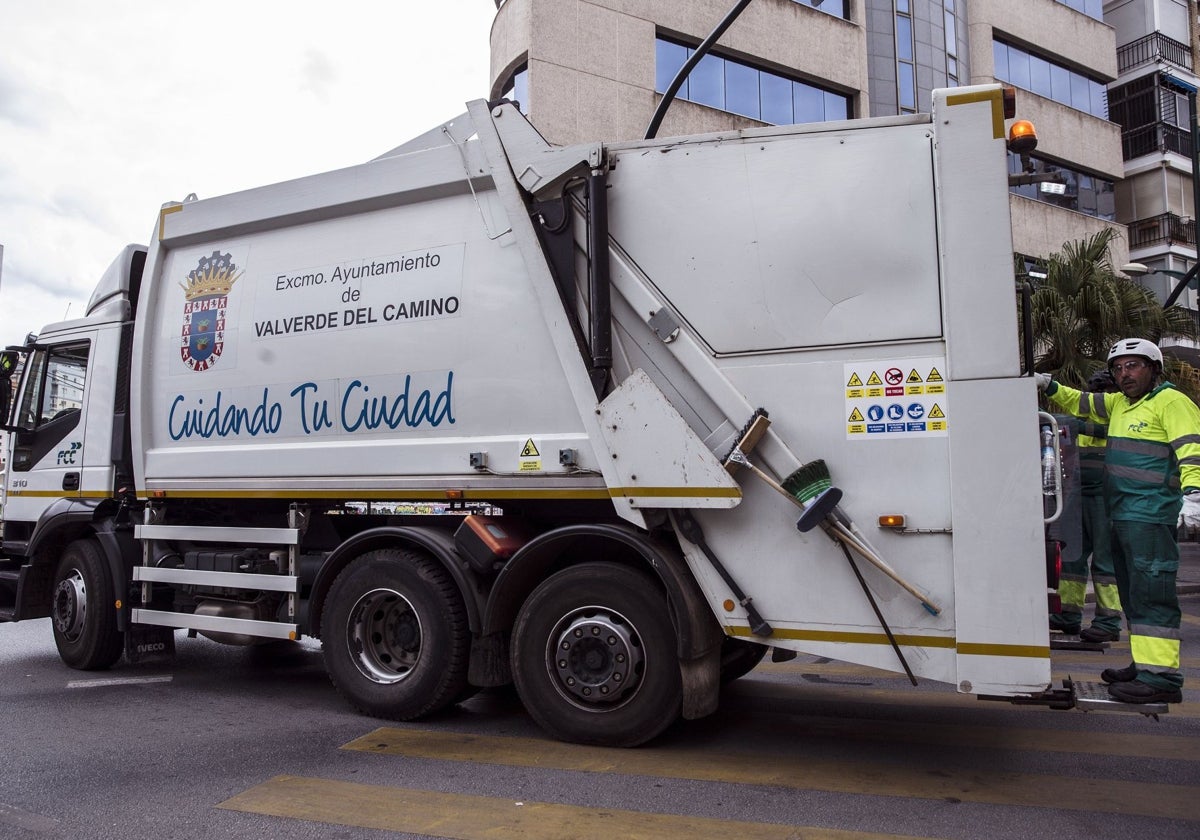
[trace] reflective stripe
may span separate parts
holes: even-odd
[[[1067,581],[1084,585],[1086,585],[1087,578],[1086,574],[1080,575],[1067,573],[1065,572],[1060,575],[1060,581]]]
[[[1189,465],[1200,465],[1200,456],[1188,456],[1186,457],[1180,458],[1178,462],[1180,466]]]
[[[1093,412],[1102,419],[1106,420],[1108,416],[1104,397],[1104,393],[1093,393]]]
[[[1062,613],[1073,612],[1080,612],[1086,596],[1086,583],[1064,579],[1060,579],[1058,591],[1062,604]],[[1077,609],[1069,611],[1068,607],[1077,605]]]
[[[1154,484],[1164,484],[1171,487],[1180,487],[1180,481],[1177,475],[1167,476],[1160,472],[1116,465],[1108,464],[1106,469],[1110,475],[1118,477],[1127,478]]]
[[[1146,455],[1158,458],[1166,459],[1170,457],[1170,452],[1166,443],[1134,439],[1122,437],[1113,437],[1107,439],[1107,447],[1111,450],[1128,452],[1141,455]]]
[[[1155,625],[1133,624],[1130,628],[1131,634],[1147,637],[1160,639],[1175,640],[1177,641],[1181,639],[1181,632],[1179,628],[1164,627]]]
[[[1194,434],[1191,434],[1182,436],[1171,441],[1170,444],[1173,448],[1177,450],[1183,446],[1189,444],[1200,444],[1200,435]]]
[[[1134,661],[1138,666],[1157,673],[1180,674],[1180,642],[1176,639],[1153,638],[1135,633],[1130,636],[1131,651]]]
[[[1122,614],[1119,608],[1101,606],[1098,602],[1095,612],[1097,616],[1115,617],[1119,618]]]
[[[1117,582],[1114,575],[1099,574],[1093,573],[1093,579],[1096,585],[1110,585],[1115,586]]]
[[[1080,435],[1102,439],[1106,437],[1108,427],[1106,423],[1101,423],[1093,421],[1085,421],[1082,425]]]

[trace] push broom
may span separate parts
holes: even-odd
[[[760,441],[770,424],[767,412],[759,407],[747,424],[725,460],[726,469],[732,473],[738,466],[747,467],[758,477],[802,510],[796,527],[804,533],[819,525],[831,538],[859,554],[919,601],[925,610],[935,616],[940,614],[941,608],[918,589],[902,577],[870,548],[849,519],[838,507],[842,492],[832,484],[824,461],[815,461],[800,468],[788,476],[782,484],[753,464],[746,456]]]

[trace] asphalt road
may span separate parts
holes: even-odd
[[[47,620],[0,625],[0,720],[5,765],[0,773],[0,838],[387,838],[410,837],[501,838],[838,837],[928,837],[988,840],[1019,836],[1196,838],[1200,830],[1200,595],[1185,597],[1185,701],[1157,722],[1132,714],[1061,712],[980,701],[931,684],[913,688],[893,674],[807,657],[761,667],[729,688],[716,716],[680,724],[646,747],[628,751],[588,748],[552,742],[529,720],[510,691],[486,692],[432,720],[397,725],[360,716],[343,703],[327,681],[315,642],[239,649],[181,637],[172,666],[119,666],[108,672],[71,672],[57,658]],[[1093,678],[1100,668],[1129,661],[1127,642],[1107,654],[1054,651],[1055,675]]]

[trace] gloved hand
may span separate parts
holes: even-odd
[[[1052,379],[1051,374],[1041,373],[1035,373],[1034,377],[1038,390],[1044,392],[1048,387]]]
[[[1200,528],[1200,488],[1188,488],[1183,497],[1183,504],[1181,512],[1181,516],[1184,524],[1189,528]]]

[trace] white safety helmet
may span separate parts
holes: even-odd
[[[1107,361],[1110,366],[1115,358],[1128,355],[1140,356],[1157,365],[1161,369],[1163,362],[1163,355],[1158,346],[1146,339],[1123,339],[1113,344],[1108,354]]]

